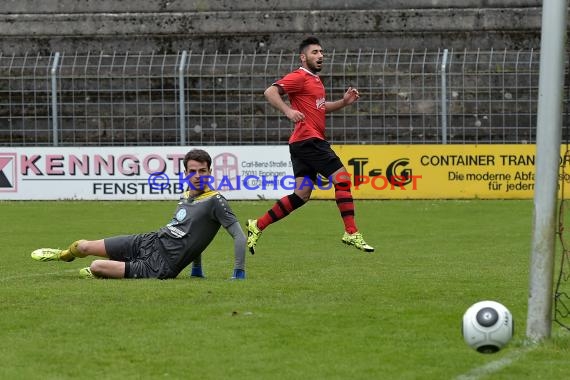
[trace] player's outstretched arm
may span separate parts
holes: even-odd
[[[246,237],[238,221],[225,228],[232,237],[234,242],[234,254],[235,258],[233,276],[232,274],[232,279],[245,279],[245,259],[246,241]]]
[[[330,113],[350,105],[358,100],[360,96],[359,91],[355,88],[349,87],[343,96],[343,98],[339,100],[331,102],[326,102],[325,107],[326,113]]]

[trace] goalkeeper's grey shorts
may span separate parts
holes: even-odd
[[[172,278],[173,274],[168,265],[158,251],[157,246],[157,232],[143,234],[123,235],[104,239],[105,248],[108,256],[111,260],[125,262],[125,278],[156,278],[161,279]]]

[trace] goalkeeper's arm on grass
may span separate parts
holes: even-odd
[[[245,279],[245,257],[246,237],[239,223],[236,222],[225,228],[232,237],[234,242],[234,254],[235,258],[233,274],[232,279]]]

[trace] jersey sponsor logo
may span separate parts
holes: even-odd
[[[171,225],[167,225],[168,230],[172,233],[175,237],[180,238],[184,237],[186,235],[185,232]]]
[[[324,108],[325,106],[325,102],[326,102],[325,98],[318,98],[320,99],[316,99],[316,108],[319,109]]]

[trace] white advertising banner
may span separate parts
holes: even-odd
[[[24,147],[12,148],[1,147],[0,152],[0,200],[60,200],[67,199],[90,200],[174,200],[190,185],[189,178],[184,175],[183,158],[190,148],[182,147]],[[294,180],[287,144],[280,146],[216,146],[200,147],[209,153],[212,158],[212,176],[205,179],[205,183],[224,194],[229,199],[276,199],[293,192]]]

